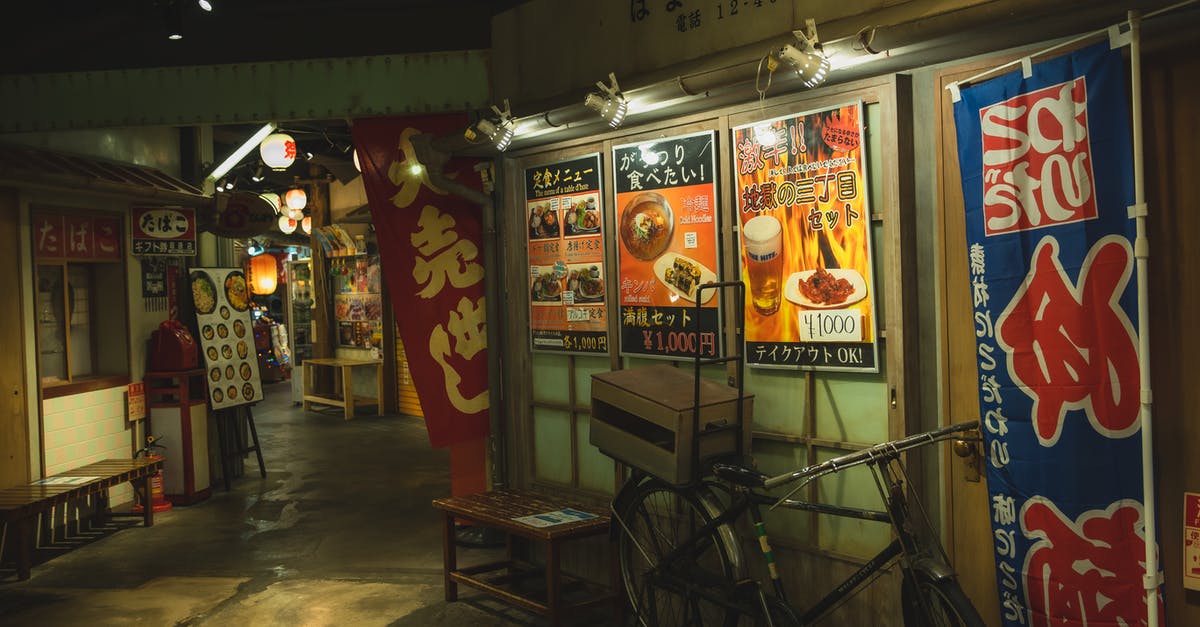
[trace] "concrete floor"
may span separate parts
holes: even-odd
[[[254,409],[268,476],[262,480],[251,454],[244,473],[227,493],[218,483],[210,500],[156,515],[153,528],[133,526],[63,552],[34,567],[31,580],[19,583],[9,570],[0,582],[0,624],[9,625],[468,625],[475,627],[546,624],[543,620],[461,589],[462,602],[443,602],[440,515],[430,507],[431,499],[449,494],[448,454],[429,446],[422,421],[413,418],[364,416],[346,422],[338,415],[304,411],[290,403],[287,383],[268,386],[266,400]],[[462,561],[492,557],[488,551],[472,550]],[[593,626],[607,621],[593,618],[582,622]]]

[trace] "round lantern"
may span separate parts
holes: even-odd
[[[261,254],[250,258],[249,269],[249,282],[251,291],[255,294],[264,295],[274,294],[277,286],[277,262],[275,256],[268,254]]]
[[[360,158],[356,148],[352,150],[353,155],[352,160],[355,169],[359,172],[363,171],[362,170]]]
[[[305,216],[301,222],[302,230],[307,234],[311,234],[312,226],[312,220],[311,216]]]
[[[297,211],[301,211],[306,207],[307,201],[307,195],[303,188],[293,188],[286,192],[284,196],[284,202],[290,210]]]
[[[259,195],[269,202],[275,209],[277,213],[281,211],[281,198],[278,194],[271,192],[266,192]]]
[[[281,232],[285,234],[291,234],[296,230],[299,225],[297,221],[287,215],[280,215],[278,221],[278,226]]]
[[[295,141],[291,136],[284,133],[274,133],[266,137],[259,145],[260,155],[263,163],[275,170],[284,170],[293,164],[296,158],[297,152]]]

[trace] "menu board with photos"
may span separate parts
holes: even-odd
[[[618,297],[622,354],[679,358],[716,357],[721,351],[717,289],[699,291],[699,285],[719,281],[718,227],[716,205],[716,132],[702,132],[613,147],[616,212],[613,220],[618,236]],[[701,299],[701,309],[697,315],[696,298]]]
[[[525,182],[530,288],[532,349],[540,351],[583,353],[607,353],[609,349],[606,283],[609,274],[604,263],[604,229],[602,217],[603,199],[600,188],[600,157],[599,153],[526,169]]]
[[[262,388],[250,312],[251,296],[243,271],[233,268],[196,268],[189,275],[201,351],[205,364],[210,406],[216,411],[262,400]]]

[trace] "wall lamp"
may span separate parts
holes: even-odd
[[[464,131],[464,137],[471,142],[475,142],[480,135],[486,136],[496,149],[501,152],[507,149],[515,135],[515,125],[508,99],[505,99],[503,111],[495,105],[490,106],[492,110],[496,115],[496,120],[482,118]]]
[[[620,127],[628,111],[628,101],[621,91],[614,73],[608,75],[611,85],[606,85],[598,80],[596,84],[601,93],[592,92],[586,95],[584,103],[587,107],[593,110],[608,122],[609,126],[615,129]]]
[[[789,65],[796,71],[801,81],[806,87],[814,88],[822,84],[826,79],[830,71],[830,61],[822,49],[818,38],[814,19],[807,18],[805,31],[797,30],[792,32],[796,39],[795,44],[786,44],[777,51],[773,51],[773,55],[776,59]]]

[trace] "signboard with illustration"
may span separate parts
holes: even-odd
[[[210,406],[216,411],[262,400],[262,389],[250,312],[251,297],[243,271],[235,268],[196,268],[189,275],[199,338],[199,343],[205,364]]]
[[[613,147],[616,199],[612,221],[619,237],[617,277],[622,354],[662,357],[714,357],[720,353],[718,294],[716,290],[698,291],[699,285],[720,280],[716,202],[716,134],[712,130],[697,133]],[[702,299],[699,315],[695,310],[697,296]]]
[[[750,124],[734,129],[737,211],[740,224],[741,275],[748,288],[745,315],[746,360],[749,365],[820,370],[878,371],[876,296],[873,283],[870,214],[867,198],[861,105],[857,103]]]
[[[604,205],[600,187],[600,153],[525,169],[525,185],[530,287],[532,349],[539,351],[585,353],[607,353],[609,349],[606,285],[608,273],[604,263],[604,229],[601,211]]]

